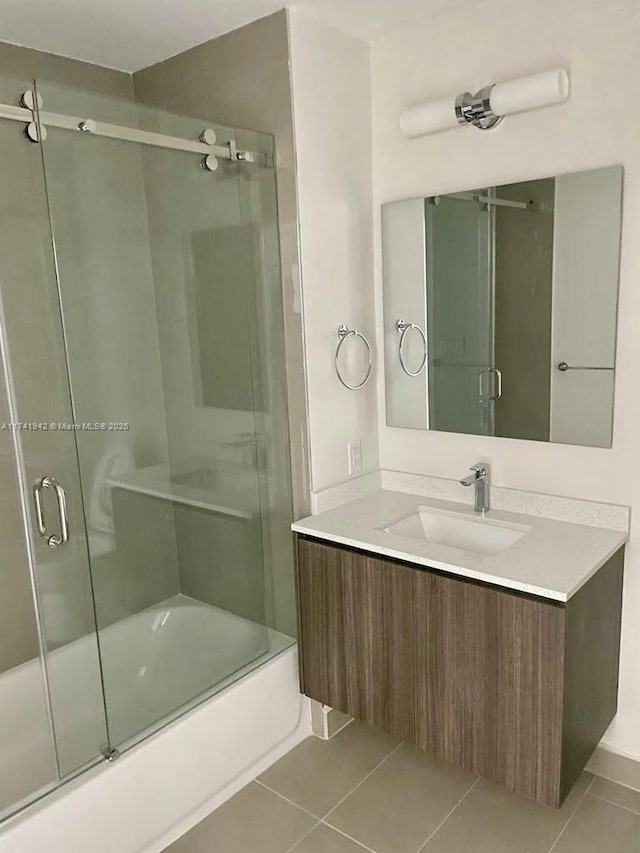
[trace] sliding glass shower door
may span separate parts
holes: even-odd
[[[0,670],[0,737],[3,743],[0,764],[0,813],[98,758],[108,739],[102,688],[76,440],[71,426],[73,415],[40,148],[26,141],[23,126],[10,120],[0,122],[0,189],[2,226],[0,230],[0,342],[2,362],[1,430],[3,506],[2,519],[2,571],[0,577],[2,663]],[[1,80],[2,97],[20,90],[18,81]]]
[[[262,332],[268,317],[259,311],[265,286],[275,284],[268,268],[277,236],[265,223],[264,204],[249,204],[251,186],[268,189],[260,177],[262,165],[221,160],[202,168],[203,156],[181,148],[180,140],[198,140],[205,129],[224,144],[249,146],[258,160],[271,152],[271,138],[246,132],[241,138],[229,130],[118,100],[107,100],[44,83],[39,86],[41,143],[57,269],[59,305],[75,427],[82,499],[78,517],[84,516],[94,594],[110,746],[124,746],[293,641],[275,629],[268,554],[272,554],[271,500],[277,493],[269,434],[277,421],[269,400],[284,389],[271,387],[262,366],[276,351]],[[49,114],[70,116],[70,130],[46,119]],[[130,127],[154,134],[142,139]],[[112,127],[104,136],[96,127]]]

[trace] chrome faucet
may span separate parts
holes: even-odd
[[[486,463],[476,463],[470,468],[473,474],[458,481],[461,485],[467,487],[475,485],[475,491],[474,510],[483,515],[490,510],[490,492],[489,488],[490,472],[490,466]]]

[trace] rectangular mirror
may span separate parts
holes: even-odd
[[[612,167],[443,195],[392,202],[382,205],[382,230],[387,424],[391,426],[605,447],[611,447],[612,435],[622,191],[622,166]]]

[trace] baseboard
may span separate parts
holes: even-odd
[[[597,775],[617,783],[640,791],[640,761],[609,750],[599,745],[587,765],[586,769]]]

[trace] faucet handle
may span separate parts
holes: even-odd
[[[478,478],[484,477],[488,477],[490,473],[490,465],[487,463],[478,462],[480,463],[476,463],[470,467],[470,470],[474,471],[478,474]]]
[[[470,470],[474,473],[457,481],[463,486],[468,487],[475,484],[478,480],[483,479],[486,475],[486,471],[479,462],[475,465],[470,467]]]
[[[473,474],[458,481],[462,486],[470,486],[474,484],[478,485],[478,481],[483,481],[483,483],[488,483],[490,474],[490,464],[479,462],[469,467]]]

